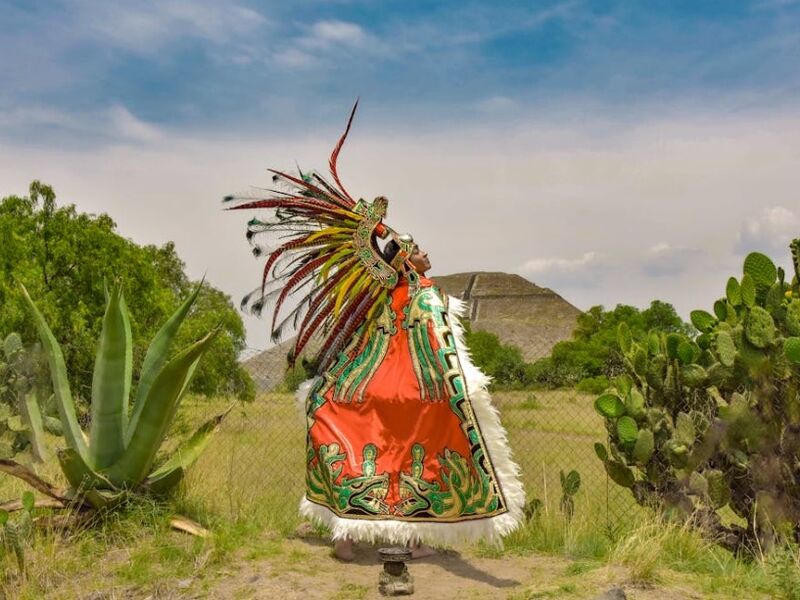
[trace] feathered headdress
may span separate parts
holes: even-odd
[[[358,105],[356,101],[345,128],[328,161],[332,183],[315,172],[304,173],[298,168],[298,177],[272,169],[273,182],[285,184],[287,190],[269,190],[272,195],[262,199],[228,196],[224,200],[229,209],[275,209],[274,219],[264,221],[254,218],[248,222],[247,238],[254,246],[253,251],[256,256],[267,255],[261,285],[242,300],[242,308],[259,315],[274,302],[271,331],[273,341],[278,341],[288,326],[297,329],[296,343],[288,358],[291,365],[317,331],[325,337],[313,361],[320,369],[324,369],[351,338],[357,334],[365,338],[373,321],[386,302],[415,246],[408,236],[400,236],[383,223],[389,201],[384,197],[378,197],[371,203],[353,199],[341,183],[337,170],[337,159],[349,132]],[[390,264],[386,262],[375,239],[390,236],[399,244],[400,250]],[[266,248],[254,243],[256,236],[275,235],[279,244]],[[297,304],[287,312],[282,310],[290,296],[299,297]]]

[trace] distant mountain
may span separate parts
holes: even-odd
[[[553,346],[559,341],[571,338],[580,311],[550,289],[541,287],[518,275],[498,272],[471,272],[431,277],[446,294],[466,300],[468,307],[468,318],[473,330],[483,330],[496,334],[502,342],[519,347],[525,359],[531,362],[550,353]],[[257,387],[262,390],[272,389],[282,381],[286,368],[286,357],[295,340],[289,339],[244,361],[244,365],[256,382]],[[310,350],[314,350],[316,345],[312,343]]]

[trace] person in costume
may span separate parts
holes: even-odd
[[[226,197],[232,209],[275,209],[274,220],[252,219],[248,225],[248,240],[267,233],[279,236],[280,243],[266,250],[256,244],[254,253],[267,256],[261,285],[242,301],[259,315],[272,302],[272,332],[275,342],[289,326],[298,333],[288,362],[293,363],[315,338],[320,343],[310,362],[316,367],[316,376],[298,388],[306,419],[306,489],[299,513],[329,527],[340,559],[351,559],[353,541],[383,541],[414,546],[416,556],[429,553],[426,544],[444,544],[481,539],[496,543],[523,520],[524,492],[502,425],[487,390],[488,378],[472,363],[465,345],[459,317],[465,311],[462,301],[445,296],[425,274],[432,265],[410,235],[400,235],[383,222],[389,201],[383,197],[355,201],[340,183],[335,164],[357,109],[357,102],[329,161],[332,183],[316,173],[289,174],[273,170],[274,180],[287,186],[265,199]],[[299,298],[292,308],[284,308],[290,295]]]

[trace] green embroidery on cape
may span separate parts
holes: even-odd
[[[343,467],[335,464],[346,460],[346,454],[340,453],[338,444],[320,445],[316,457],[313,448],[309,447],[307,458],[306,492],[309,500],[326,505],[340,513],[352,513],[364,515],[389,515],[389,507],[385,501],[389,487],[389,473],[376,474],[377,447],[373,444],[366,444],[362,451],[361,476],[350,478],[344,477],[337,483]]]
[[[364,348],[359,350],[363,329],[359,329],[347,345],[339,354],[336,362],[324,375],[325,383],[318,393],[323,395],[333,387],[333,400],[339,402],[363,401],[365,388],[384,359],[389,346],[389,338],[397,332],[394,322],[397,316],[391,307],[391,297],[384,305]]]
[[[401,501],[396,508],[397,513],[410,518],[422,514],[431,514],[441,518],[455,518],[464,516],[494,513],[500,505],[500,498],[495,492],[490,476],[483,468],[471,469],[469,462],[457,452],[445,449],[443,455],[438,457],[440,467],[440,477],[444,485],[440,485],[438,481],[430,481],[422,478],[424,450],[420,444],[415,444],[412,450],[412,462],[411,473],[401,472],[400,477],[400,493]]]

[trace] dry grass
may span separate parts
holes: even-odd
[[[177,497],[166,504],[132,503],[124,512],[101,519],[92,528],[39,534],[27,551],[28,574],[21,579],[10,556],[0,560],[0,588],[9,597],[38,598],[43,596],[71,598],[83,591],[100,589],[125,593],[157,593],[161,586],[168,590],[188,579],[200,593],[230,576],[229,566],[239,561],[268,561],[289,570],[301,568],[306,560],[288,552],[285,539],[299,524],[296,509],[303,487],[305,427],[290,394],[265,394],[252,405],[236,407],[188,476]],[[480,545],[462,553],[485,559],[526,560],[535,552],[566,557],[572,566],[553,593],[572,595],[583,574],[610,564],[622,566],[629,582],[671,586],[677,581],[705,597],[735,597],[737,588],[748,590],[749,597],[779,597],[796,600],[798,554],[792,548],[761,563],[745,563],[707,543],[691,531],[661,523],[634,504],[629,492],[608,484],[592,443],[605,440],[605,427],[592,408],[592,395],[557,392],[508,392],[495,395],[529,494],[542,500],[540,515],[507,539],[504,551]],[[227,400],[189,399],[185,402],[168,447],[193,430],[195,426],[227,405]],[[567,523],[559,508],[560,486],[558,473],[577,469],[583,478],[572,523]],[[168,530],[168,519],[175,511],[197,519],[213,529],[214,539],[201,540]],[[18,496],[26,486],[4,476],[0,480],[0,500]],[[39,468],[52,481],[60,478],[56,464]],[[544,597],[535,590],[517,597]]]

